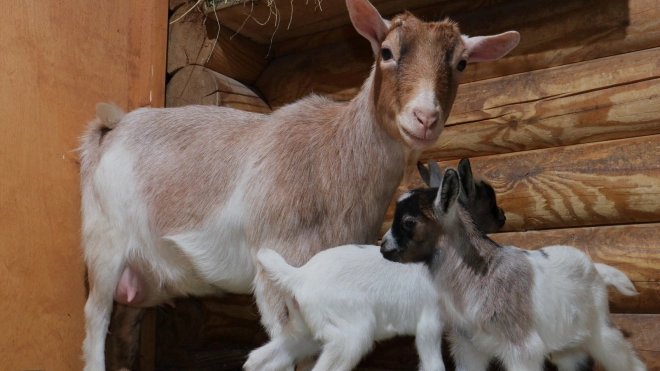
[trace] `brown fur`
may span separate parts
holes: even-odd
[[[104,153],[113,146],[120,145],[132,154],[136,182],[149,214],[149,232],[161,238],[203,228],[237,191],[243,192],[246,242],[252,251],[265,246],[277,251],[292,265],[301,266],[316,253],[329,247],[350,243],[375,243],[388,204],[403,176],[405,166],[416,162],[421,150],[433,142],[409,144],[401,133],[396,117],[416,93],[419,84],[430,84],[442,106],[442,117],[434,124],[441,129],[453,103],[458,81],[452,72],[464,48],[457,26],[452,22],[423,23],[408,13],[393,22],[398,25],[386,35],[384,43],[396,44],[399,52],[406,54],[396,70],[380,68],[378,56],[374,70],[356,97],[348,102],[334,102],[321,97],[312,96],[268,114],[249,113],[225,107],[195,106],[167,109],[140,109],[130,113],[115,125],[114,118],[100,117],[91,124],[81,147],[81,183],[83,187],[94,187],[93,175]],[[148,261],[140,261],[138,256],[128,263],[147,277],[150,293],[158,289],[164,292],[148,303],[187,292],[172,291],[168,282],[153,282]],[[281,323],[286,322],[286,312],[278,291],[267,284],[261,292],[256,292],[259,305],[277,309]],[[251,175],[245,184],[238,184],[246,173]]]

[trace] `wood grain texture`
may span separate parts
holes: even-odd
[[[362,84],[369,74],[369,67],[365,68],[365,60],[373,61],[373,54],[371,48],[367,45],[351,43],[341,43],[328,48],[303,52],[293,56],[274,59],[267,67],[254,85],[264,94],[265,99],[273,109],[292,102],[311,93],[322,94],[338,100],[347,100],[356,95]]]
[[[505,210],[508,219],[502,231],[518,231],[585,226],[610,225],[660,221],[660,169],[658,163],[660,159],[660,134],[579,145],[472,158],[471,162],[474,173],[479,174],[494,186],[500,206]],[[393,201],[407,189],[424,185],[412,169],[408,170],[413,174],[402,182]],[[381,231],[382,235],[389,229],[394,212],[394,201],[389,206]],[[458,160],[440,162],[441,168],[456,167]]]
[[[480,157],[471,159],[474,174],[480,174],[493,185],[498,196],[498,202],[506,212],[507,221],[503,231],[518,231],[567,227],[622,224],[660,221],[660,134],[643,137],[514,153],[503,155]],[[443,168],[457,165],[456,161],[439,163]]]
[[[0,321],[3,325],[3,335],[0,341],[0,365],[7,370],[82,370],[81,347],[84,335],[83,307],[85,302],[84,267],[80,245],[80,201],[78,167],[74,150],[87,121],[94,118],[94,105],[100,101],[111,101],[126,109],[149,105],[163,105],[167,3],[159,1],[123,2],[119,1],[101,2],[63,0],[34,5],[7,7],[6,16],[13,21],[0,23],[2,57],[0,61],[1,74],[0,111],[3,119],[0,125],[0,250]]]
[[[660,46],[660,11],[656,2],[648,0],[609,0],[605,2],[593,0],[582,0],[573,2],[521,1],[490,4],[479,3],[481,7],[470,8],[460,7],[442,10],[454,2],[443,3],[435,7],[427,7],[414,12],[431,19],[442,14],[459,20],[462,31],[472,35],[489,34],[515,29],[521,32],[521,44],[506,57],[499,61],[470,65],[463,75],[462,82],[466,83],[598,59],[653,48]],[[374,61],[367,41],[360,38],[354,38],[339,42],[342,38],[355,34],[344,28],[291,40],[287,53],[310,48],[317,43],[334,43],[327,45],[318,44],[315,50],[325,57],[314,59],[314,65],[304,63],[311,57],[307,51],[276,58],[256,84],[274,108],[289,103],[311,92],[324,93],[336,99],[346,99],[351,97],[350,88],[360,86]],[[350,66],[349,73],[334,72],[338,85],[318,83],[316,79],[324,80],[323,71],[345,63]],[[490,22],[494,14],[500,14],[502,22]],[[273,45],[276,50],[287,43]],[[294,66],[296,72],[292,73],[288,66]],[[528,87],[540,86],[529,82]],[[591,70],[593,75],[599,70]]]
[[[660,133],[660,77],[578,92],[564,96],[554,96],[487,109],[483,111],[489,117],[472,121],[467,121],[446,127],[435,145],[421,155],[422,160],[430,158],[445,160],[548,148],[654,134]]]
[[[270,107],[250,88],[235,80],[201,66],[189,65],[178,71],[167,84],[167,90],[166,107],[176,107],[195,104],[225,106],[255,112],[267,113],[271,111]]]
[[[218,23],[213,14],[204,14],[199,6],[188,12],[191,6],[180,6],[170,18],[167,63],[167,72],[171,74],[188,65],[199,65],[203,66],[247,84],[253,84],[261,73],[269,61],[268,48],[256,44],[221,25],[218,34]]]

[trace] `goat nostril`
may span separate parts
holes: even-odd
[[[414,110],[414,114],[419,123],[425,128],[428,129],[432,128],[437,121],[438,115],[435,111],[428,111],[420,109],[416,109],[418,110]]]

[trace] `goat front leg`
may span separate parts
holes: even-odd
[[[416,331],[416,336],[415,340],[416,346],[420,360],[420,371],[445,371],[444,361],[443,363],[441,348],[442,336],[442,324],[440,320],[440,316],[439,311],[436,306],[435,310],[427,309],[423,310]]]
[[[449,340],[451,344],[451,352],[454,358],[456,365],[456,371],[486,371],[490,361],[490,357],[477,349],[472,345],[470,341],[463,336],[459,334],[454,330],[451,330],[449,336]]]

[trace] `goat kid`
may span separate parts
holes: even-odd
[[[421,264],[399,264],[384,259],[378,246],[344,245],[320,252],[299,268],[292,267],[275,251],[264,248],[258,252],[257,259],[270,278],[286,293],[291,332],[307,342],[310,352],[323,349],[313,371],[348,371],[353,369],[364,355],[372,348],[374,341],[382,341],[398,335],[415,335],[417,349],[420,359],[420,370],[437,371],[445,369],[440,351],[442,330],[438,296],[428,269]],[[255,371],[258,364],[263,371],[275,371],[285,369],[297,360],[290,356],[284,342],[276,336],[267,344],[252,352],[244,368]],[[495,192],[473,192],[470,198],[469,211],[481,225],[494,226],[489,232],[496,232],[502,225],[503,210],[497,205]],[[460,186],[470,190],[492,187],[482,179],[474,183],[469,160],[463,159],[459,168],[465,179]],[[441,179],[441,170],[434,161],[429,161],[429,169],[418,163],[419,172],[429,185],[438,187]]]
[[[448,326],[458,370],[465,371],[485,370],[491,357],[498,357],[509,371],[540,371],[546,355],[562,371],[576,371],[586,351],[609,371],[640,371],[647,370],[610,319],[606,286],[612,285],[625,295],[635,295],[636,291],[631,281],[620,271],[604,264],[593,263],[586,254],[570,246],[549,246],[536,251],[523,250],[512,246],[500,246],[479,231],[469,214],[459,200],[459,177],[455,170],[449,169],[445,173],[439,190],[414,190],[398,199],[393,226],[382,240],[381,252],[389,260],[404,262],[425,262],[429,268],[439,292],[445,322]]]
[[[179,296],[254,292],[266,328],[272,336],[280,333],[287,321],[286,306],[279,291],[255,265],[256,252],[262,247],[272,248],[298,267],[324,249],[346,243],[374,243],[388,204],[403,176],[406,165],[416,162],[420,152],[437,140],[452,106],[460,76],[468,62],[498,59],[510,51],[519,41],[519,33],[511,32],[486,37],[462,38],[457,25],[449,21],[425,23],[408,13],[395,17],[391,22],[384,20],[367,0],[346,0],[350,16],[357,31],[370,41],[377,61],[357,97],[347,102],[336,102],[314,95],[268,114],[251,113],[224,107],[196,106],[167,109],[142,108],[126,114],[104,103],[97,106],[97,116],[82,139],[81,152],[82,230],[84,257],[89,271],[90,293],[85,307],[86,337],[83,346],[86,371],[104,369],[104,343],[113,301],[139,307],[155,306]]]

